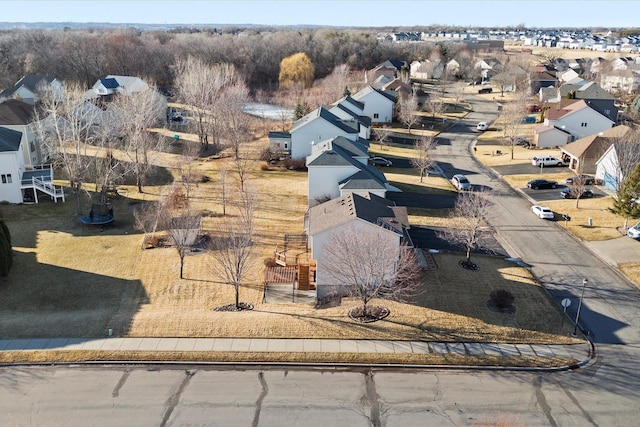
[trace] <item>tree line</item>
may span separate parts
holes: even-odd
[[[10,87],[24,75],[51,75],[65,82],[74,82],[87,87],[106,75],[131,75],[147,79],[159,86],[173,86],[176,75],[175,65],[191,56],[208,64],[225,63],[233,65],[242,72],[250,88],[267,90],[277,88],[281,60],[298,52],[304,52],[315,66],[315,78],[327,77],[338,65],[346,65],[353,70],[367,70],[388,59],[395,58],[410,62],[430,57],[439,48],[432,43],[396,44],[378,40],[373,30],[338,30],[330,28],[308,30],[274,29],[247,29],[230,32],[207,31],[189,32],[140,31],[132,28],[118,29],[53,30],[13,30],[0,33],[0,87]]]

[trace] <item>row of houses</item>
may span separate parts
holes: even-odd
[[[567,49],[582,49],[606,52],[640,52],[640,37],[634,35],[624,36],[617,36],[610,31],[604,35],[593,34],[589,29],[580,31],[570,30],[537,29],[503,30],[466,29],[467,30],[433,31],[409,31],[385,33],[378,33],[377,38],[388,42],[399,43],[407,42],[444,41],[474,43],[478,44],[491,41],[507,41],[521,43],[525,46]]]
[[[65,200],[63,188],[53,185],[53,169],[50,164],[52,153],[38,137],[37,127],[38,115],[38,103],[43,96],[51,95],[58,99],[63,100],[64,84],[52,76],[25,76],[12,86],[0,92],[0,201],[11,203],[37,203],[39,194],[51,197],[54,201]],[[108,101],[116,95],[126,95],[150,88],[143,80],[137,77],[109,75],[97,81],[84,95],[85,102],[81,108],[94,109],[95,115],[101,117],[100,121],[108,120],[109,116],[114,114]]]
[[[409,227],[406,207],[398,206],[387,198],[387,193],[401,191],[389,184],[383,173],[369,162],[369,140],[373,124],[389,123],[393,120],[394,106],[399,94],[395,91],[379,89],[369,85],[354,94],[345,96],[334,103],[317,109],[294,122],[289,132],[273,132],[269,134],[271,151],[290,154],[293,159],[304,158],[308,173],[308,209],[304,218],[304,228],[311,259],[315,266],[316,297],[321,300],[334,294],[337,290],[323,268],[324,248],[334,234],[352,230],[377,236],[381,240],[390,240],[400,249],[402,244],[412,245],[407,231]],[[287,259],[276,254],[276,259]]]

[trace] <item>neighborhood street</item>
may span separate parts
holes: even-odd
[[[488,219],[500,248],[509,256],[522,259],[555,300],[571,299],[568,315],[575,316],[584,277],[588,279],[580,319],[581,326],[595,343],[597,353],[593,363],[579,369],[557,372],[447,369],[419,370],[374,370],[363,368],[294,368],[283,366],[125,366],[113,365],[0,368],[0,407],[7,425],[62,425],[71,426],[110,425],[161,426],[170,425],[335,426],[510,425],[592,426],[637,425],[640,414],[640,374],[636,366],[640,357],[640,292],[589,248],[566,233],[554,222],[540,220],[530,213],[530,203],[522,193],[507,186],[499,176],[476,161],[471,154],[470,147],[477,134],[471,130],[478,121],[492,122],[496,115],[495,103],[472,97],[473,112],[440,136],[450,142],[437,147],[437,158],[448,178],[458,172],[467,175],[473,184],[487,187],[497,194],[496,207]]]

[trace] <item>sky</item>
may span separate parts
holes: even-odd
[[[540,0],[534,1],[522,0],[434,0],[385,0],[324,0],[235,1],[221,0],[156,0],[130,1],[122,0],[46,1],[34,0],[4,1],[0,2],[0,22],[86,22],[196,25],[201,24],[310,25],[356,27],[416,26],[441,25],[487,27],[524,25],[529,28],[590,27],[625,28],[639,26],[640,2],[636,0],[609,1],[591,0]]]

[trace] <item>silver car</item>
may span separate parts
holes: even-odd
[[[459,190],[460,191],[464,191],[469,190],[473,187],[472,186],[470,182],[465,175],[459,174],[457,174],[452,177],[451,181],[455,188]]]

